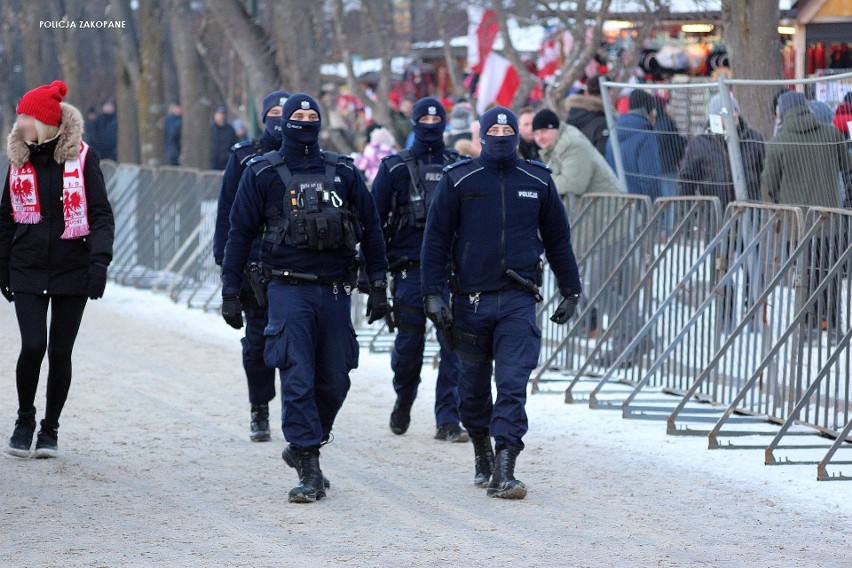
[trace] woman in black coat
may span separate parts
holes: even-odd
[[[68,89],[63,82],[55,81],[26,93],[17,106],[18,117],[6,143],[10,166],[0,202],[0,293],[15,306],[22,343],[16,371],[19,406],[17,422],[6,453],[19,457],[29,457],[36,424],[35,396],[42,362],[47,351],[49,364],[46,407],[34,453],[34,457],[55,457],[58,451],[57,436],[60,414],[66,400],[71,381],[71,355],[87,300],[102,297],[112,256],[114,221],[97,155],[82,140],[84,122],[79,110],[62,101]],[[50,330],[48,334],[46,313],[51,308]]]

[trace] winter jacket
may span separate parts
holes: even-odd
[[[687,147],[685,157],[679,173],[678,191],[681,196],[718,196],[724,211],[728,204],[736,199],[727,145],[724,135],[712,133],[708,125],[702,133],[694,138]],[[760,178],[765,158],[765,143],[761,135],[740,118],[738,128],[741,155],[745,174],[748,200],[760,201]]]
[[[537,280],[537,265],[544,251],[564,296],[581,290],[578,268],[572,247],[566,212],[546,167],[518,159],[496,162],[482,156],[447,166],[436,190],[436,196],[429,211],[421,256],[422,295],[441,294],[446,282],[446,261],[449,256],[458,276],[455,292],[463,294],[500,290],[516,285],[506,275],[506,269],[513,269],[524,278]]]
[[[96,150],[100,158],[106,160],[117,160],[117,144],[118,140],[117,131],[117,119],[115,113],[101,113],[93,122],[93,133],[91,146]]]
[[[687,144],[686,138],[679,134],[677,126],[673,119],[666,113],[664,108],[658,105],[658,113],[654,125],[654,131],[658,133],[658,141],[660,152],[660,165],[661,171],[665,174],[676,174],[684,154],[685,148]]]
[[[231,147],[238,142],[238,138],[234,129],[230,124],[226,123],[220,126],[215,123],[211,123],[210,140],[210,169],[215,170],[224,170],[227,164],[230,154]]]
[[[619,116],[616,122],[616,131],[621,152],[627,187],[629,193],[646,195],[654,199],[660,197],[662,192],[661,183],[661,171],[658,137],[654,132],[647,115],[639,114],[632,112]],[[612,147],[612,140],[607,140],[606,159],[609,165],[615,170],[615,160]]]
[[[392,147],[380,142],[370,142],[365,147],[362,153],[355,157],[354,165],[364,173],[367,183],[372,184],[377,174],[383,159],[388,156],[394,153],[394,149]]]
[[[570,195],[581,196],[587,193],[621,193],[618,180],[612,169],[582,132],[573,126],[562,123],[559,128],[559,134],[553,147],[540,150],[541,160],[552,169],[552,177],[560,196]]]
[[[606,151],[606,144],[609,136],[609,132],[604,111],[603,102],[600,97],[574,94],[568,97],[565,103],[568,113],[565,122],[579,129],[603,156]]]
[[[171,114],[166,117],[165,130],[165,149],[168,162],[171,165],[179,165],[182,142],[182,116]]]
[[[62,113],[58,136],[52,140],[38,145],[28,145],[16,124],[7,139],[7,154],[11,164],[21,168],[29,160],[35,170],[42,220],[36,224],[19,224],[14,221],[8,173],[0,202],[0,266],[8,267],[11,279],[10,289],[13,293],[86,296],[88,292],[88,274],[91,263],[107,265],[111,262],[114,233],[114,221],[96,151],[90,147],[83,169],[90,235],[74,239],[61,239],[65,226],[63,207],[63,183],[64,163],[79,156],[84,124],[80,111],[66,103],[61,103]]]
[[[808,108],[801,107],[788,110],[783,120],[783,132],[770,141],[766,157],[766,163],[761,179],[774,202],[784,204],[830,207],[842,206],[840,198],[840,181],[842,176],[848,203],[852,198],[852,164],[843,135],[833,126],[819,122]]]

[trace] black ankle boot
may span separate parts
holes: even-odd
[[[410,419],[411,404],[402,404],[397,401],[390,416],[390,429],[397,435],[403,435],[407,430],[410,424]]]
[[[325,490],[323,482],[323,476],[319,464],[320,453],[318,449],[304,450],[290,447],[295,463],[295,468],[299,476],[300,485],[290,490],[288,497],[290,503],[310,503],[325,497]]]
[[[526,495],[527,491],[525,485],[520,481],[515,479],[514,474],[515,463],[520,450],[516,448],[508,447],[499,447],[496,453],[496,461],[491,481],[488,486],[487,492],[487,496],[508,499],[523,499]]]
[[[470,437],[474,447],[475,457],[475,472],[474,485],[481,488],[486,488],[490,481],[494,467],[495,456],[492,448],[490,436],[486,435],[479,437]]]
[[[24,412],[19,410],[14,430],[8,445],[6,452],[11,455],[17,457],[29,457],[33,438],[36,426],[36,412],[34,408],[30,411]]]
[[[58,424],[49,424],[46,420],[42,420],[40,430],[37,437],[35,450],[33,456],[40,459],[47,458],[54,458],[58,456]]]
[[[251,432],[250,437],[253,442],[262,442],[269,441],[271,438],[269,423],[269,413],[268,404],[251,405]]]
[[[288,444],[285,448],[282,453],[282,458],[289,467],[293,468],[297,468],[297,463],[295,453],[299,450],[297,450]],[[323,474],[323,485],[325,489],[330,489],[330,482]]]

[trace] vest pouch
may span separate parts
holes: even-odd
[[[327,250],[336,250],[342,248],[344,243],[342,222],[340,213],[337,208],[325,207],[322,210],[315,213],[307,213],[307,232],[308,248],[312,250],[324,251]]]
[[[289,229],[285,234],[286,236],[285,241],[287,245],[299,248],[304,248],[308,246],[308,213],[302,209],[291,210],[289,217]]]

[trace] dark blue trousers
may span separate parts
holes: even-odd
[[[267,404],[275,398],[275,368],[268,368],[264,361],[265,338],[264,333],[268,320],[266,308],[261,308],[257,303],[256,297],[252,291],[243,289],[240,294],[240,298],[245,314],[245,335],[241,342],[242,346],[243,366],[247,378],[249,399],[251,405],[260,405]]]
[[[391,366],[394,373],[393,384],[398,400],[401,404],[411,404],[415,401],[421,379],[425,341],[426,318],[423,306],[420,271],[416,269],[407,272],[404,279],[399,272],[394,277],[394,305],[398,332],[391,355]],[[458,388],[459,366],[458,357],[448,349],[442,333],[438,333],[440,348],[440,360],[436,385],[435,408],[436,426],[459,422],[458,403]]]
[[[472,436],[492,435],[497,446],[510,446],[520,449],[524,447],[522,439],[529,427],[525,410],[526,391],[529,378],[538,361],[541,343],[541,331],[536,324],[536,303],[534,297],[527,292],[516,290],[481,293],[478,306],[473,297],[461,294],[454,297],[455,328],[468,336],[459,340],[457,351],[462,368],[459,382],[460,412],[462,423]],[[497,393],[496,400],[492,399],[492,369]]]
[[[351,299],[340,286],[335,294],[332,285],[307,284],[294,285],[273,281],[268,288],[269,321],[265,331],[265,361],[268,366],[278,368],[281,374],[282,428],[285,439],[295,447],[305,449],[318,447],[329,437],[333,424],[350,388],[349,372],[358,366],[359,348],[350,315]]]

